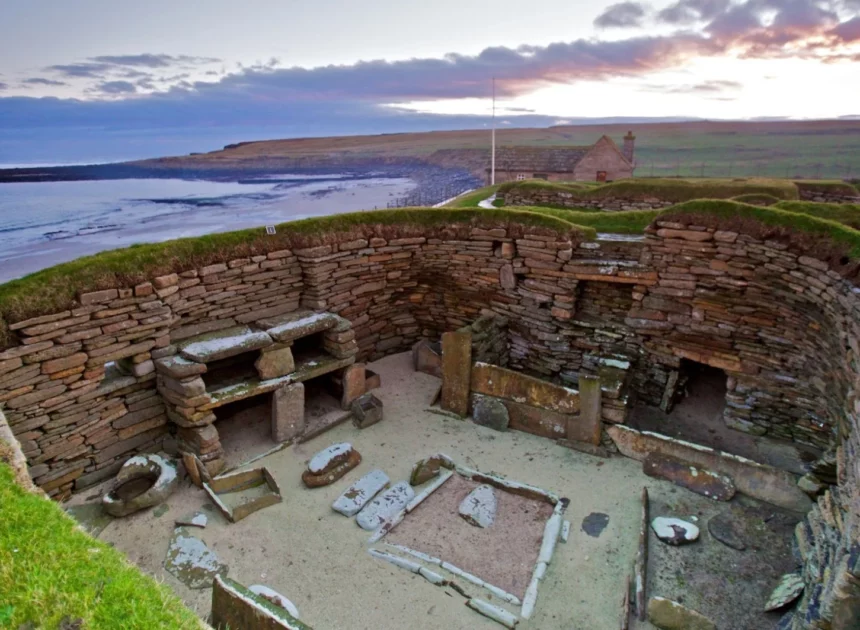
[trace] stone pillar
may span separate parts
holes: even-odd
[[[342,390],[341,405],[342,409],[349,409],[353,401],[354,401],[364,394],[366,390],[365,366],[362,362],[345,367],[342,374]]]
[[[596,376],[588,375],[581,375],[579,379],[580,411],[579,418],[568,420],[568,438],[596,445],[601,444],[602,420],[600,379]]]
[[[442,408],[464,417],[468,414],[472,361],[471,356],[471,332],[447,332],[442,334],[442,381],[441,404]]]
[[[304,428],[304,385],[300,383],[292,383],[284,386],[274,391],[272,399],[272,437],[275,442],[284,442],[294,439],[300,435]]]

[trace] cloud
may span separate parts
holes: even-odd
[[[729,0],[681,0],[658,12],[658,20],[672,25],[688,25],[700,21],[710,20],[726,12],[730,5]]]
[[[32,77],[23,80],[22,83],[28,85],[58,86],[67,86],[68,83],[61,81],[49,79],[41,77]]]
[[[743,88],[743,84],[736,81],[728,80],[710,80],[694,84],[647,84],[641,87],[643,90],[649,92],[679,94],[713,94],[731,91],[739,90]]]
[[[640,27],[647,12],[645,4],[637,2],[628,1],[611,5],[600,15],[594,21],[594,25],[599,28],[625,28]]]
[[[112,95],[126,94],[135,93],[137,90],[135,84],[127,81],[121,81],[109,81],[100,83],[97,87],[97,90],[105,94]]]
[[[9,87],[7,83],[1,82],[0,83],[0,91],[5,90],[7,90]]]
[[[106,73],[112,69],[111,64],[82,62],[80,63],[62,64],[49,66],[44,70],[55,72],[63,76],[71,78],[102,78]]]
[[[222,61],[216,58],[188,56],[185,55],[173,56],[165,54],[160,54],[142,53],[144,54],[126,55],[103,55],[90,58],[91,62],[101,63],[122,66],[140,67],[153,68],[165,68],[178,65],[187,64],[192,65],[214,63]]]

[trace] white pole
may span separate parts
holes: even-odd
[[[495,185],[495,134],[496,130],[495,125],[495,79],[493,76],[492,83],[492,124],[491,141],[492,145],[491,152],[491,185]]]

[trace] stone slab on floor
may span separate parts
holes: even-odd
[[[404,508],[415,495],[414,490],[407,482],[399,482],[378,496],[368,504],[359,512],[356,521],[361,528],[370,531],[375,531],[386,520]]]
[[[375,469],[357,481],[335,500],[332,506],[334,510],[346,516],[351,517],[358,513],[362,508],[380,492],[389,486],[390,480],[383,470]]]

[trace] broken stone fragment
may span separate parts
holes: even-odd
[[[660,540],[671,545],[678,546],[690,543],[696,541],[699,536],[699,528],[691,523],[672,517],[657,517],[651,521],[651,528]]]
[[[715,623],[697,611],[688,608],[677,602],[660,597],[652,597],[649,601],[647,611],[649,621],[655,626],[663,630],[717,630]]]
[[[788,605],[799,598],[805,587],[803,579],[801,575],[796,573],[782,575],[779,583],[772,592],[768,599],[764,609],[767,612],[773,611]]]
[[[349,517],[354,516],[375,496],[389,485],[390,479],[382,470],[376,469],[367,474],[352,485],[339,497],[334,502],[332,506],[334,510]]]
[[[746,546],[730,513],[720,513],[711,518],[708,522],[707,527],[709,532],[714,539],[731,548],[741,551],[745,550]]]
[[[414,495],[412,487],[407,482],[399,482],[378,496],[365,506],[358,515],[356,521],[361,528],[370,531],[376,530],[386,521],[405,508]]]
[[[458,510],[461,517],[469,523],[477,527],[486,528],[492,526],[495,520],[497,508],[497,500],[494,488],[484,483],[471,491],[463,500],[460,504]]]
[[[309,488],[314,488],[326,486],[341,478],[348,472],[360,464],[361,460],[361,456],[357,450],[351,449],[348,454],[347,459],[338,464],[326,472],[315,474],[307,470],[302,475],[302,482]]]
[[[181,526],[192,526],[200,528],[205,528],[208,522],[208,518],[207,515],[201,512],[198,512],[176,520],[174,525]]]
[[[418,486],[438,476],[442,467],[445,467],[445,460],[443,457],[436,455],[419,460],[413,467],[410,477],[409,483],[413,486]]]
[[[734,495],[736,491],[733,481],[728,476],[698,467],[690,463],[670,456],[657,453],[650,453],[643,462],[643,472],[652,477],[665,479],[701,495],[720,501],[729,501]]]
[[[479,394],[473,394],[471,402],[472,406],[472,418],[476,424],[494,429],[498,431],[506,431],[510,422],[510,418],[508,409],[500,399]]]
[[[311,473],[317,475],[325,473],[347,460],[354,447],[349,443],[337,443],[326,448],[314,455],[310,461],[307,470]]]
[[[260,597],[285,610],[296,619],[300,619],[299,611],[293,602],[279,593],[264,585],[255,584],[250,586],[248,590]]]

